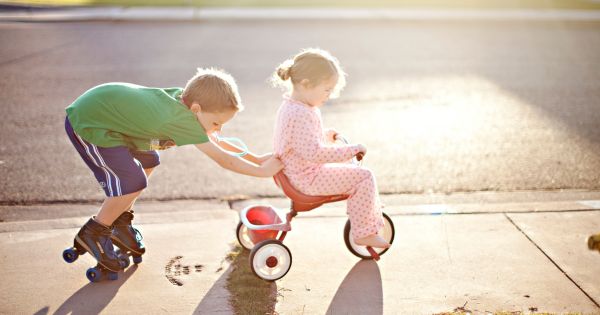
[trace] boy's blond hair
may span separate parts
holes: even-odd
[[[292,58],[285,61],[278,66],[271,80],[274,85],[282,87],[289,91],[293,85],[300,83],[304,79],[308,80],[308,85],[313,87],[337,74],[338,79],[337,83],[331,94],[331,98],[336,98],[344,87],[346,82],[345,79],[346,74],[342,69],[338,60],[327,51],[317,48],[308,48],[303,50]]]
[[[197,68],[197,72],[187,83],[182,94],[182,101],[189,107],[194,103],[199,103],[203,112],[219,113],[231,110],[239,111],[243,110],[243,106],[239,94],[237,85],[234,79],[231,75],[220,69],[210,68]]]

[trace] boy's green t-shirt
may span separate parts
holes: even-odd
[[[182,88],[153,88],[125,83],[107,83],[95,87],[87,91],[66,108],[68,118],[75,132],[85,140],[100,147],[107,147],[126,146],[134,150],[148,150],[165,149],[173,145],[200,144],[209,141],[207,134],[197,119],[194,113],[178,100],[182,92]]]

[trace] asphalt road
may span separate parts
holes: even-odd
[[[64,108],[88,88],[107,81],[122,81],[161,87],[182,86],[198,67],[214,66],[226,69],[237,78],[246,108],[226,129],[225,134],[242,138],[254,152],[266,152],[271,150],[274,119],[282,94],[266,81],[277,64],[304,47],[322,47],[337,56],[348,74],[348,85],[341,98],[323,108],[324,123],[369,148],[365,164],[374,170],[382,193],[407,193],[578,189],[600,190],[600,38],[599,22],[451,21],[218,21],[204,22],[0,23],[0,200],[1,204],[99,200],[104,197],[93,177],[69,143],[63,128]],[[211,198],[235,195],[264,196],[281,195],[271,180],[241,176],[221,169],[192,146],[164,151],[161,167],[154,173],[143,199]]]

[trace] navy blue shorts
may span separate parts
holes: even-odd
[[[93,172],[101,187],[104,189],[106,196],[111,197],[124,195],[139,191],[147,187],[147,178],[143,170],[153,168],[160,164],[160,159],[157,151],[139,151],[131,150],[125,146],[113,147],[107,148],[99,147],[86,141],[81,137],[75,133],[67,117],[65,120],[65,129],[69,138],[79,154],[87,165]]]

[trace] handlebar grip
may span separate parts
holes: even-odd
[[[359,152],[356,156],[357,161],[361,161],[363,159],[364,155],[364,154],[363,152]]]

